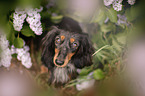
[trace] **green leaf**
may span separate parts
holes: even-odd
[[[98,69],[94,71],[93,75],[94,79],[99,80],[103,79],[105,77],[102,70],[100,69]]]
[[[59,16],[52,16],[51,18],[52,22],[57,23],[59,23],[63,17],[62,15],[57,15]]]
[[[8,22],[6,26],[6,32],[5,30],[7,38],[9,41],[9,42],[11,46],[14,42],[15,36],[15,29],[14,31],[13,26],[11,22]]]
[[[99,23],[101,26],[103,24],[106,18],[106,15],[103,9],[101,9],[100,9],[98,14],[98,12],[94,15],[92,21],[91,19],[91,23]],[[98,10],[97,9],[97,11],[98,11]]]
[[[19,38],[15,38],[14,41],[14,46],[17,48],[22,48],[24,44],[23,39],[18,37]]]
[[[88,69],[84,68],[85,69],[82,69],[79,75],[82,76],[89,74],[88,73]]]
[[[15,19],[13,18],[13,14],[12,14],[9,16],[11,20]]]
[[[42,0],[18,0],[18,2],[16,2],[20,5],[18,6],[24,7],[30,5],[35,8],[40,6],[40,1]]]
[[[112,8],[108,9],[107,7],[106,10],[106,14],[110,20],[111,22],[116,23],[117,21],[117,11],[116,11]]]
[[[117,50],[121,52],[122,48],[122,45],[123,47],[126,43],[127,33],[123,32],[122,33],[118,33],[118,34],[112,36],[112,44]]]
[[[12,54],[12,57],[17,58],[17,54]]]
[[[107,23],[109,24],[103,24],[101,27],[101,31],[105,33],[115,30],[115,25],[111,23]]]
[[[138,15],[139,11],[138,13],[138,8],[133,6],[132,7],[127,9],[125,13],[126,16],[128,21],[132,21],[135,20]]]
[[[27,37],[33,36],[34,37],[35,36],[34,33],[30,28],[30,27],[25,25],[24,27],[23,25],[23,29],[21,31],[22,34]]]

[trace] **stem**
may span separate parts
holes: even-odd
[[[19,37],[19,32],[18,34],[18,39]]]
[[[110,45],[106,45],[102,47],[93,54],[92,56],[96,55],[98,52],[105,48],[109,46]]]

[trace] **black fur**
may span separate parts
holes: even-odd
[[[43,47],[42,51],[43,49],[42,54],[42,55],[41,59],[44,65],[48,67],[49,70],[53,69],[54,66],[53,59],[55,52],[54,53],[55,46],[54,42],[55,38],[59,33],[59,30],[57,29],[58,28],[53,26],[51,31],[49,31],[47,35],[42,39],[43,45],[42,43]]]
[[[80,38],[81,38],[80,44],[81,43],[80,47],[77,53],[72,57],[72,61],[75,65],[76,68],[80,68],[80,69],[86,66],[90,66],[92,63],[92,54],[94,53],[94,49],[91,44],[91,43],[88,38],[89,38],[88,35],[84,34],[82,34]]]
[[[92,63],[92,55],[94,52],[94,50],[87,34],[80,32],[75,31],[75,29],[71,30],[67,30],[67,28],[61,29],[60,29],[56,27],[52,27],[52,30],[48,32],[46,36],[43,39],[43,46],[42,57],[41,59],[43,64],[48,67],[48,68],[51,73],[49,81],[50,84],[56,82],[53,82],[54,76],[53,72],[55,67],[56,67],[53,62],[53,60],[55,53],[54,48],[55,50],[55,37],[61,33],[66,33],[64,32],[68,33],[68,31],[72,34],[74,34],[80,37],[79,38],[78,40],[80,44],[77,51],[76,50],[75,56],[74,54],[70,61],[74,65],[76,69],[78,68],[80,69],[86,66],[90,66]],[[67,73],[71,75],[71,77],[75,77],[73,76],[72,75],[77,72],[68,73],[70,72]],[[82,28],[78,28],[79,31],[81,31],[80,29]],[[61,82],[63,84],[67,82]],[[70,25],[68,28],[71,28]],[[74,22],[73,24],[75,24]],[[72,22],[72,19],[71,20]]]

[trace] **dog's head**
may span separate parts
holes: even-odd
[[[94,51],[92,46],[89,40],[87,35],[85,34],[65,31],[57,28],[58,27],[53,27],[53,29],[49,32],[48,33],[43,39],[43,48],[42,57],[42,61],[47,67],[51,69],[52,68],[55,66],[60,67],[65,67],[69,62],[73,63],[75,67],[79,68],[83,68],[84,66],[88,66],[92,64],[92,60],[91,58]]]

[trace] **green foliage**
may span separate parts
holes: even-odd
[[[4,29],[6,33],[8,41],[9,39],[10,45],[14,45],[17,48],[21,48],[23,44],[23,37],[30,37],[35,38],[36,35],[35,34],[30,28],[28,23],[24,23],[24,24],[21,31],[19,32],[14,30],[13,23],[13,13],[14,13],[16,8],[19,7],[26,8],[30,6],[30,7],[35,8],[40,8],[42,6],[44,11],[40,12],[41,17],[41,21],[43,21],[45,22],[42,22],[43,30],[44,33],[48,28],[50,26],[55,23],[59,23],[63,17],[63,14],[62,16],[60,11],[56,6],[56,4],[52,5],[54,6],[51,5],[52,1],[50,0],[13,0],[15,1],[4,2],[6,1],[2,2],[0,0],[0,18],[1,16],[0,21],[1,21],[0,24],[1,27],[4,28]],[[46,7],[48,6],[49,8]],[[19,37],[16,36],[21,36]],[[25,20],[26,22],[26,19]]]
[[[86,75],[88,74],[88,70],[85,68],[83,69],[82,69],[79,75],[81,76]]]
[[[110,20],[111,22],[116,23],[117,21],[117,11],[116,11],[112,8],[108,9],[107,7],[106,10],[106,14]]]
[[[17,48],[22,48],[24,44],[24,42],[22,38],[18,37],[14,39],[14,46]]]
[[[51,19],[53,23],[59,23],[63,17],[64,16],[60,15],[58,16],[52,16]]]
[[[14,43],[15,35],[15,31],[13,27],[12,22],[8,22],[6,26],[6,34],[8,41],[9,39],[10,44],[13,44]]]
[[[112,23],[107,23],[109,24],[102,24],[101,29],[101,31],[105,33],[110,32],[115,30],[116,26]]]
[[[98,9],[94,16],[91,22],[92,23],[100,23],[98,24],[102,25],[107,17],[103,8],[99,10],[99,11],[98,13]]]
[[[35,36],[34,33],[30,28],[30,27],[25,25],[24,27],[23,25],[23,30],[22,28],[21,32],[24,36],[28,37],[32,36],[33,38]]]
[[[119,66],[119,64],[122,64],[117,62],[122,62],[122,57],[121,57],[123,53],[125,45],[130,38],[126,38],[131,34],[136,31],[136,27],[141,25],[137,25],[138,23],[136,25],[136,21],[138,17],[141,12],[139,9],[140,8],[139,6],[135,6],[127,7],[123,8],[122,11],[118,12],[114,10],[112,6],[108,6],[110,7],[102,7],[94,13],[93,17],[90,22],[91,23],[93,23],[98,24],[96,28],[96,32],[93,32],[92,37],[92,41],[93,41],[96,52],[93,55],[93,63],[94,63],[93,67],[94,69],[91,70],[91,66],[90,69],[91,71],[88,71],[89,69],[82,69],[80,76],[84,76],[91,72],[95,72],[93,74],[93,78],[96,80],[106,79],[107,76],[111,74],[117,74],[121,72],[115,67]],[[100,62],[103,66],[103,70],[97,68],[100,64]],[[118,17],[120,16],[125,16],[123,17]]]
[[[136,19],[139,14],[139,8],[137,7],[131,6],[133,7],[129,8],[125,11],[125,14],[127,18],[127,20],[131,22],[132,21]]]
[[[85,76],[89,74],[92,70],[90,67],[87,67],[83,68],[79,74],[81,76]]]
[[[98,9],[97,11],[94,15],[92,20],[91,21],[91,22],[100,24],[101,26],[103,24],[107,17],[108,17],[111,22],[113,23],[117,23],[117,11],[116,11],[112,8],[108,9],[110,8],[101,8],[98,13]]]
[[[133,5],[135,6],[122,6],[124,7],[121,12],[118,12],[113,9],[112,6],[107,7],[103,6],[98,10],[98,8],[94,13],[91,20],[86,23],[97,24],[96,29],[93,33],[92,38],[93,45],[96,51],[93,55],[93,65],[89,67],[85,68],[82,69],[79,75],[79,79],[83,79],[87,77],[89,73],[93,72],[93,78],[96,80],[103,80],[113,72],[114,72],[114,69],[116,73],[117,69],[116,64],[118,64],[118,62],[121,62],[122,57],[121,59],[122,52],[128,38],[126,37],[130,36],[130,34],[134,32],[138,32],[138,30],[137,29],[141,30],[141,27],[137,28],[138,26],[142,25],[143,28],[145,24],[143,23],[140,24],[136,23],[139,14],[144,13],[139,6]],[[15,0],[17,1],[3,2],[0,1],[0,24],[5,30],[8,39],[10,43],[10,45],[14,45],[17,48],[22,48],[24,44],[24,38],[22,37],[27,37],[34,38],[36,37],[33,31],[30,29],[29,24],[25,23],[24,24],[22,30],[19,32],[15,31],[13,27],[13,11],[14,13],[16,6],[20,6],[24,7],[30,5],[34,7],[35,8],[40,8],[40,6],[43,6],[43,11],[39,14],[41,14],[41,19],[43,27],[43,32],[47,31],[48,27],[55,24],[59,23],[63,17],[64,16],[69,16],[66,14],[64,14],[62,10],[66,7],[65,4],[65,0],[62,3],[61,0],[57,3],[58,7],[57,8],[55,3],[53,6],[49,6],[49,8],[46,8],[47,4],[52,0]],[[123,15],[125,15],[127,19],[126,23],[118,23],[119,19],[118,14]],[[50,90],[47,84],[45,85],[41,84],[42,80],[38,79],[37,82],[39,85],[48,87],[48,92],[45,94],[50,94],[49,91]],[[72,82],[67,87],[73,86],[77,84],[78,84],[77,79],[69,82]],[[102,64],[103,66],[102,70],[98,68],[99,64]],[[76,20],[80,19],[82,17],[75,17],[77,18],[73,18]],[[142,18],[141,20],[137,22],[139,22],[143,20]],[[16,54],[14,54],[14,57],[16,57]]]
[[[40,7],[41,1],[42,0],[18,0],[18,2],[16,2],[19,6],[23,6],[23,7],[27,6]]]
[[[98,69],[94,71],[93,76],[95,80],[100,80],[104,78],[106,76],[102,73],[104,72],[100,69]]]

